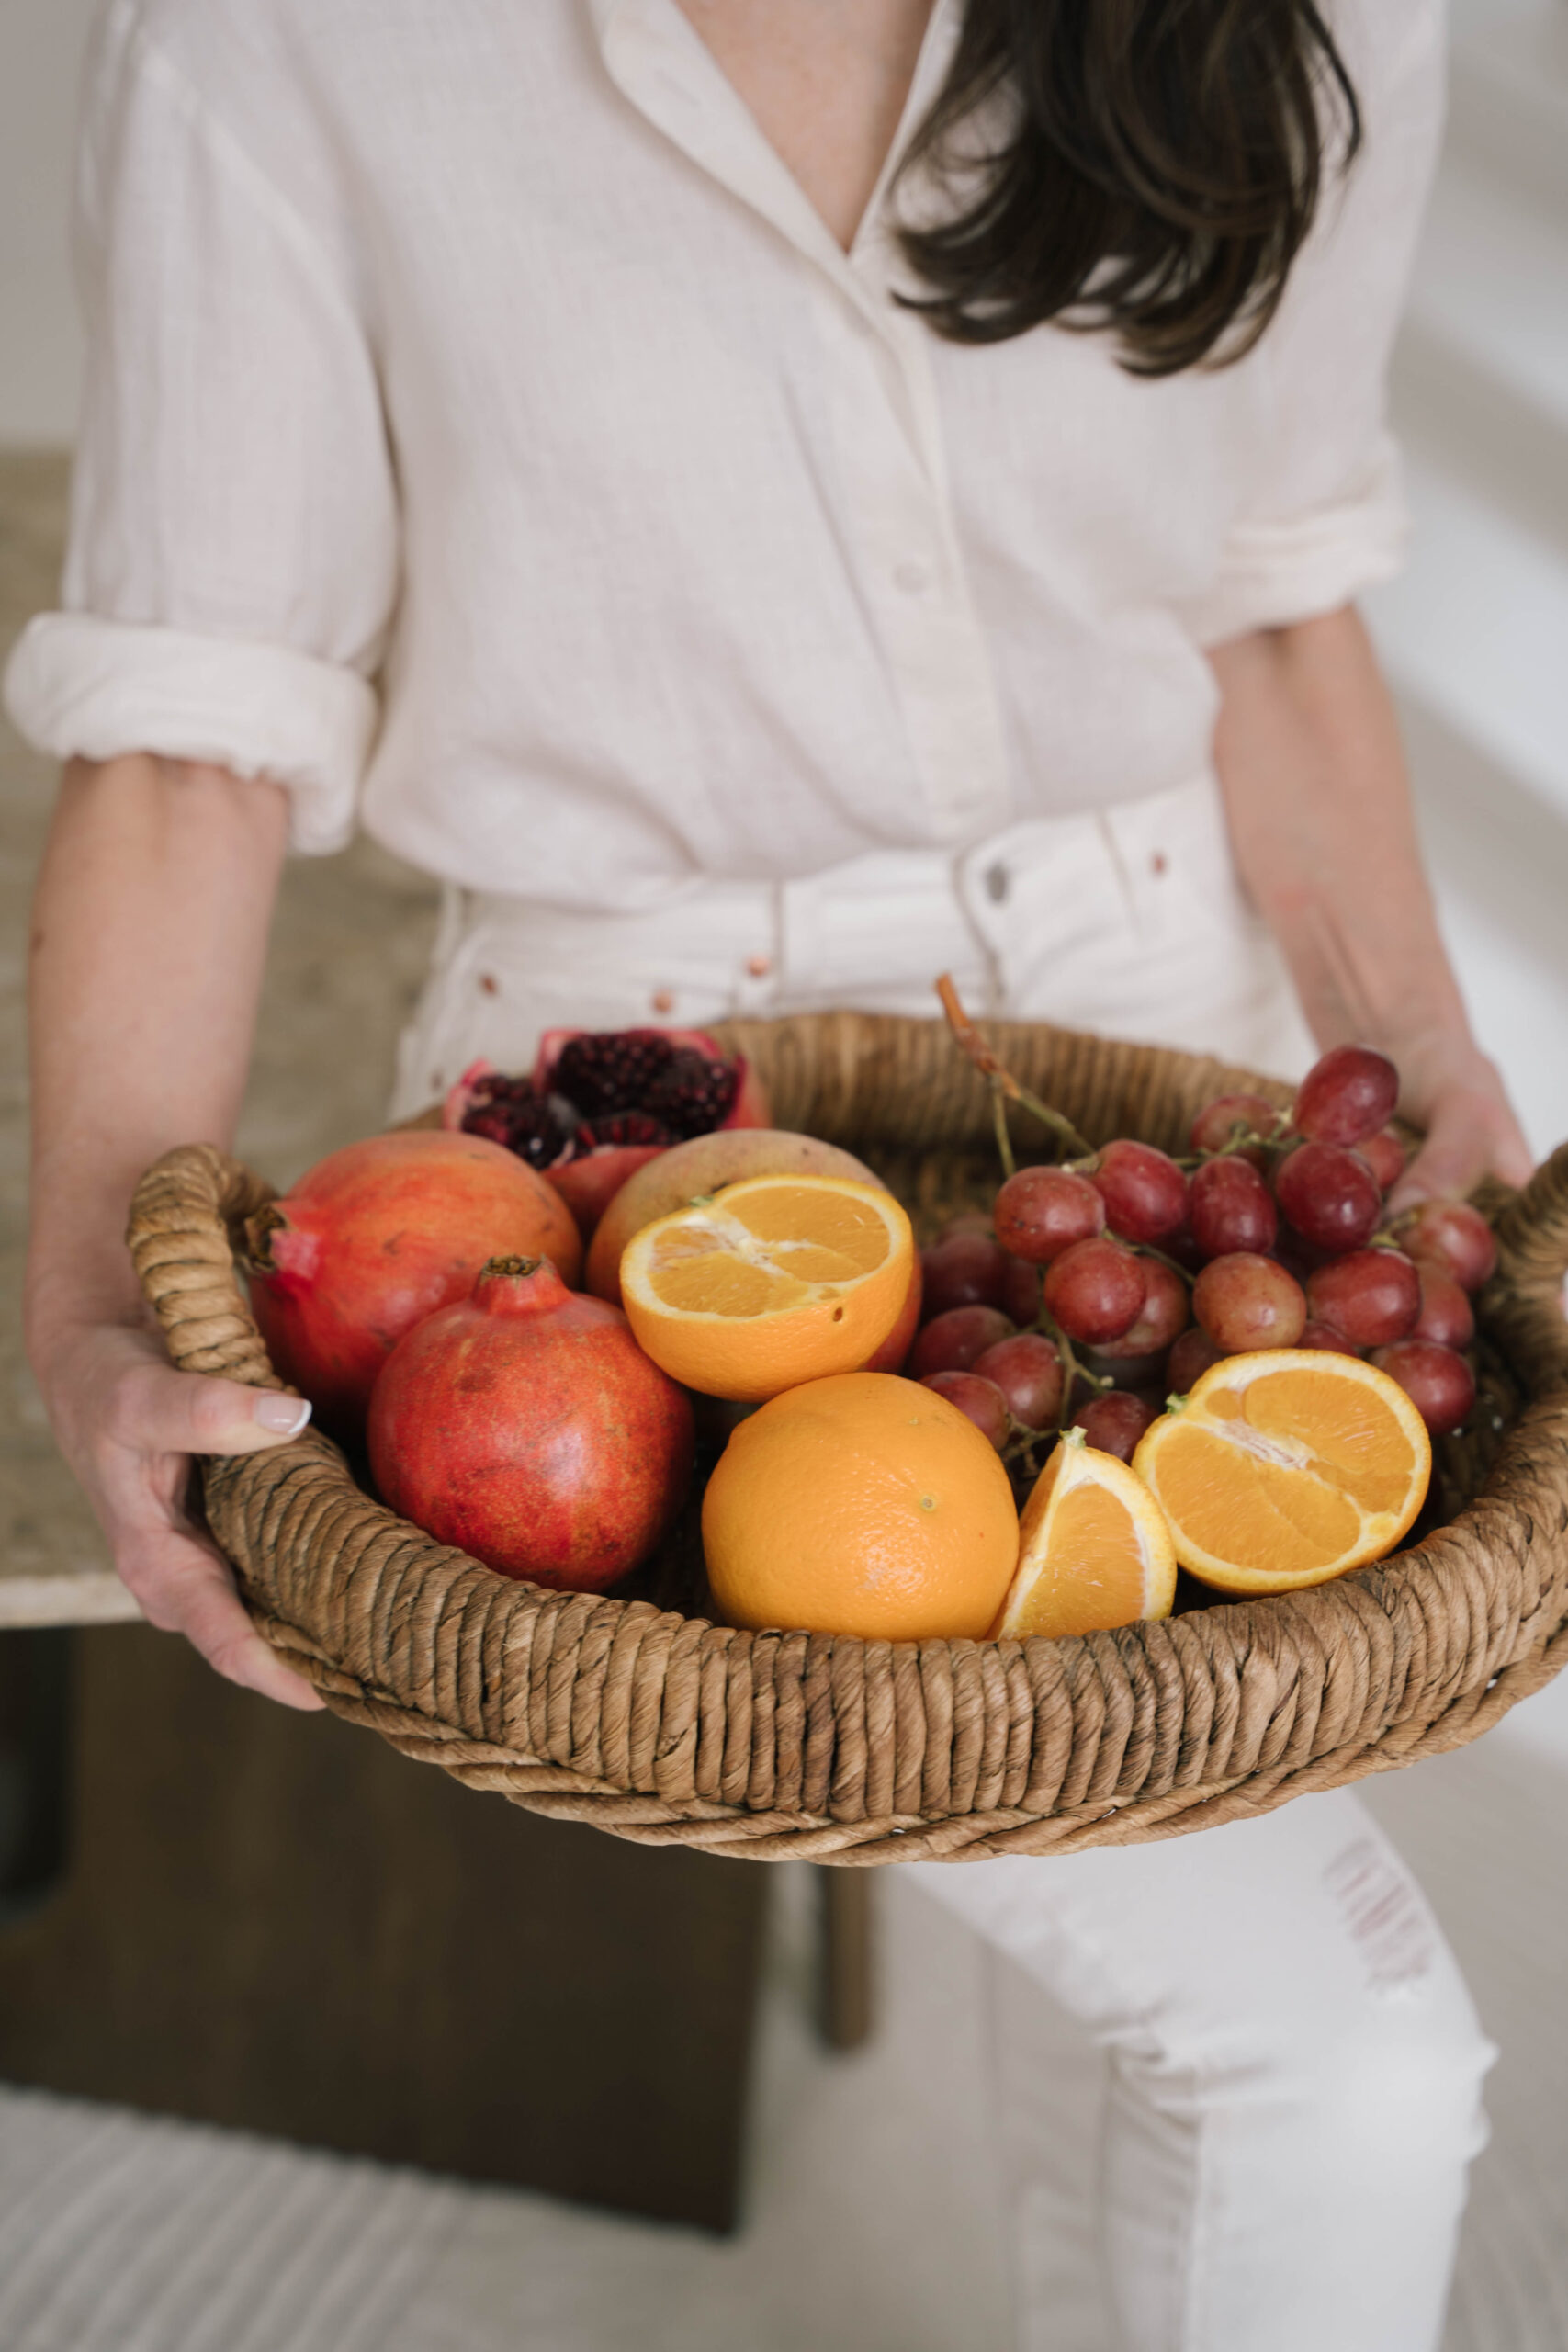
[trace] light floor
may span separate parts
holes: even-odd
[[[877,1874],[884,1928],[880,2032],[863,2054],[837,2060],[821,2052],[807,2024],[807,1881],[782,1869],[751,2122],[745,2226],[730,2242],[603,2216],[526,2194],[483,2190],[35,2094],[0,2091],[0,2344],[6,2352],[1010,2352],[1014,2342],[987,2086],[993,2056],[1049,2069],[1063,2107],[1065,2291],[1037,2352],[1112,2352],[1095,2315],[1092,2260],[1073,2198],[1093,2177],[1098,2060],[1067,2021],[891,1871]],[[1503,2053],[1489,2090],[1495,2139],[1477,2166],[1445,2352],[1562,2352],[1568,2335],[1568,2042],[1560,2018],[1568,1928],[1568,1684],[1527,1703],[1483,1744],[1372,1784],[1370,1803],[1420,1871]]]

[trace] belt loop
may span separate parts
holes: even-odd
[[[980,876],[982,865],[996,863],[997,842],[985,841],[968,852],[955,854],[951,862],[950,884],[953,899],[976,943],[986,977],[987,1002],[983,1007],[967,1007],[989,1018],[1000,1017],[1007,1004],[1009,974],[1010,901],[998,902],[994,908],[984,903]]]
[[[446,880],[442,885],[436,933],[431,954],[432,971],[444,970],[455,955],[461,941],[471,925],[473,894],[458,885]]]
[[[786,879],[777,886],[779,984],[781,995],[795,1006],[822,993],[822,957],[820,878],[816,875]]]

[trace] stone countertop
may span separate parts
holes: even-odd
[[[364,841],[335,858],[290,861],[280,895],[237,1150],[249,1163],[283,1187],[321,1155],[384,1124],[397,1035],[422,980],[434,928],[436,886]],[[27,1184],[24,989],[28,903],[56,785],[54,763],[33,756],[0,718],[0,1627],[135,1618],[138,1609],[114,1574],[92,1511],[55,1450],[22,1351],[19,1310]],[[63,534],[68,462],[62,453],[0,453],[0,666],[27,616],[54,600]]]

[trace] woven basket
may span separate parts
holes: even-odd
[[[499,1577],[397,1518],[361,1491],[341,1453],[315,1431],[278,1449],[200,1465],[205,1510],[260,1630],[341,1714],[478,1788],[648,1844],[684,1843],[735,1856],[853,1863],[1058,1851],[1169,1836],[1254,1813],[1468,1742],[1568,1661],[1568,1336],[1559,1295],[1568,1258],[1568,1145],[1519,1193],[1493,1195],[1501,1268],[1480,1304],[1481,1400],[1466,1436],[1438,1447],[1435,1531],[1381,1566],[1292,1597],[1208,1608],[1078,1640],[907,1643],[726,1629],[654,1601],[553,1593]],[[998,1180],[987,1094],[940,1023],[841,1013],[731,1026],[723,1035],[761,1068],[780,1124],[848,1145],[879,1170],[925,1227],[959,1206],[988,1204]],[[277,1386],[237,1281],[231,1239],[270,1189],[208,1146],[171,1152],[140,1184],[129,1238],[176,1364]],[[1124,1133],[1180,1151],[1197,1107],[1242,1084],[1284,1102],[1287,1090],[1222,1063],[1045,1028],[994,1023],[985,1033],[1010,1069],[1097,1143]],[[701,1605],[690,1521],[650,1589]]]

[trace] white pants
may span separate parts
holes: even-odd
[[[1479,2086],[1495,2052],[1481,2034],[1466,1988],[1419,1888],[1356,1797],[1338,1792],[1295,1800],[1270,1815],[1140,1848],[964,1865],[914,1863],[907,1874],[1008,1957],[1099,2046],[1098,2064],[1054,2030],[1060,2074],[1044,2078],[1017,2062],[1031,2046],[1028,2018],[992,2022],[993,2106],[1010,2185],[1020,2351],[1026,2352],[1437,2352],[1469,2163],[1485,2141]]]
[[[934,978],[951,969],[969,1009],[1214,1053],[1287,1077],[1306,1067],[1313,1051],[1274,944],[1237,885],[1214,786],[1207,781],[1095,816],[1021,824],[957,858],[933,853],[886,852],[787,884],[709,883],[650,912],[601,916],[449,888],[430,983],[402,1043],[395,1107],[400,1117],[422,1109],[479,1054],[511,1070],[527,1068],[539,1030],[555,1025],[614,1027],[650,1022],[701,1028],[724,1018],[840,1008],[935,1017]]]
[[[1021,1966],[1103,2051],[1102,2093],[1066,2149],[1048,2082],[1023,2080],[998,2048],[997,2120],[1012,2171],[1021,2346],[1032,2352],[1102,2352],[1100,2312],[1129,2352],[1436,2352],[1468,2161],[1483,2143],[1478,2087],[1492,2054],[1421,1893],[1359,1804],[1345,1794],[1297,1802],[1261,1820],[1137,1849],[911,1869],[912,1878]],[[527,1068],[540,1030],[557,1024],[609,1027],[847,1007],[931,1015],[934,976],[950,968],[972,1009],[1206,1050],[1288,1077],[1312,1055],[1277,952],[1237,886],[1212,783],[1087,818],[1022,825],[960,857],[887,853],[786,885],[707,884],[658,911],[600,917],[450,890],[431,980],[402,1044],[397,1111],[421,1109],[479,1054],[512,1070]],[[1063,2271],[1088,2250],[1063,2246],[1050,2177],[1096,2165],[1102,2290],[1070,2314]]]

